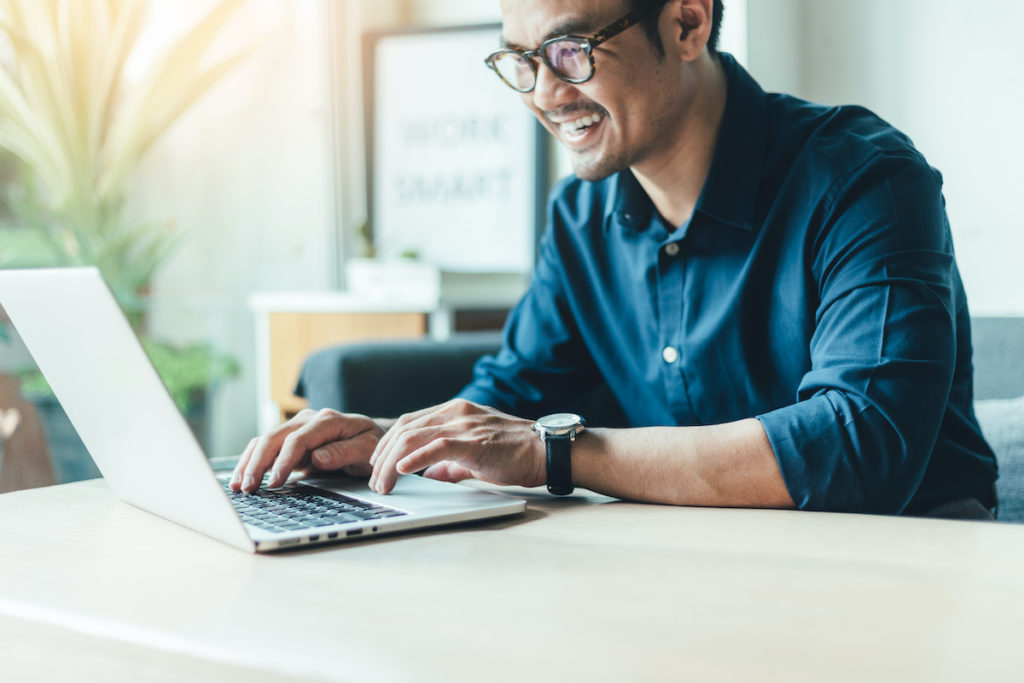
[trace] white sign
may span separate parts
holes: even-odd
[[[372,226],[378,257],[390,258],[413,255],[445,270],[467,272],[525,272],[533,267],[537,209],[537,124],[516,93],[503,84],[482,60],[499,45],[499,26],[383,36],[375,42],[374,62]]]

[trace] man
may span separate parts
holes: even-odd
[[[330,411],[306,412],[249,444],[236,470],[233,485],[251,492],[267,470],[273,486],[304,465],[371,476],[371,487],[390,492],[398,476],[413,473],[453,481],[469,477],[567,492],[575,485],[622,498],[661,503],[991,517],[997,464],[973,416],[969,318],[941,197],[940,178],[903,135],[861,108],[823,108],[782,95],[766,95],[732,58],[716,51],[721,1],[502,0],[504,45],[487,62],[570,152],[576,176],[556,187],[532,285],[507,322],[503,350],[477,364],[474,381],[452,402],[404,416],[392,424]],[[533,421],[548,412],[577,410],[583,396],[602,380],[610,387],[630,419],[631,429],[586,429],[575,414]]]

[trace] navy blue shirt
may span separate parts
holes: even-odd
[[[555,189],[532,283],[506,324],[502,351],[477,363],[474,380],[459,395],[523,417],[579,408],[598,384],[606,382],[633,426],[709,425],[756,417],[765,429],[791,496],[800,509],[889,513],[918,512],[969,495],[990,505],[997,464],[973,414],[970,328],[966,298],[955,261],[939,176],[905,136],[861,107],[822,107],[784,95],[768,94],[728,55],[721,56],[729,81],[726,107],[710,172],[692,218],[682,226],[667,225],[629,170],[595,183],[570,178]]]

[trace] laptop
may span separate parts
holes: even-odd
[[[123,501],[245,551],[266,552],[309,545],[344,542],[393,533],[523,513],[525,500],[412,475],[401,477],[392,495],[373,493],[365,480],[325,476],[289,482],[284,488],[246,495],[227,490],[227,472],[218,476],[159,377],[97,268],[59,268],[55,269],[0,270],[0,301],[114,494]]]

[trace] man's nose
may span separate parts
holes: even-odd
[[[535,88],[532,94],[534,105],[542,111],[552,111],[572,100],[577,92],[575,87],[571,84],[561,80],[544,64],[539,64]]]

